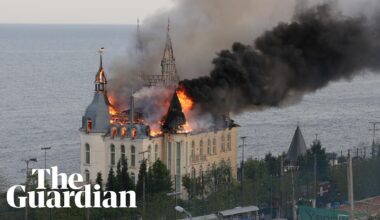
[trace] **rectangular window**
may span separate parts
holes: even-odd
[[[125,160],[125,146],[123,145],[121,145],[121,159],[124,160]]]
[[[159,159],[158,158],[158,146],[156,143],[155,148],[155,160]]]
[[[115,147],[112,143],[111,146],[111,165],[115,165]]]
[[[86,152],[86,159],[85,157],[86,164],[90,164],[90,148],[89,144],[86,144],[85,146],[86,150],[85,148]]]
[[[168,163],[167,164],[169,165],[167,166],[169,171],[171,171],[172,154],[171,147],[171,142],[168,142],[167,151],[167,156],[168,160],[167,158]]]
[[[186,142],[185,145],[184,155],[185,161],[186,174],[187,176],[188,168],[187,170],[188,164],[188,142]]]
[[[135,164],[135,146],[132,145],[131,148],[131,166],[133,166],[134,168]]]
[[[181,169],[181,146],[180,142],[177,142],[176,153],[176,184],[175,182],[176,191],[179,191],[180,189],[180,185]]]

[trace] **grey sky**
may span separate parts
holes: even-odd
[[[138,17],[142,19],[158,10],[170,7],[174,4],[172,0],[0,0],[1,5],[0,10],[0,23],[30,23],[79,24],[135,24]]]

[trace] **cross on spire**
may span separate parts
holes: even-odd
[[[98,52],[100,55],[100,68],[103,68],[102,63],[102,59],[104,51],[104,47],[101,47]]]

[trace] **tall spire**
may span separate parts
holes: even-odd
[[[165,47],[162,60],[161,61],[162,75],[164,78],[166,82],[164,83],[169,84],[177,84],[179,80],[179,78],[176,71],[175,60],[170,34],[170,20],[168,17],[167,33]]]
[[[95,80],[95,91],[104,91],[105,89],[105,84],[107,84],[107,80],[105,74],[105,72],[103,67],[102,60],[104,51],[104,47],[103,47],[99,49],[100,61],[99,69],[96,75]]]
[[[143,50],[143,45],[141,37],[140,25],[140,21],[138,17],[137,21],[136,36],[136,49],[138,52]]]

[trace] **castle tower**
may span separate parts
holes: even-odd
[[[183,130],[183,126],[186,122],[186,119],[184,113],[182,112],[182,108],[178,97],[176,92],[174,92],[165,120],[162,127],[162,130],[167,133],[178,133],[178,131],[182,131]]]
[[[169,85],[177,85],[179,81],[179,77],[178,77],[176,69],[174,53],[173,51],[171,39],[169,32],[170,32],[170,20],[168,19],[167,33],[165,47],[163,55],[161,62],[161,72],[164,79],[164,84]]]
[[[82,130],[88,133],[104,133],[108,131],[109,127],[110,117],[108,109],[108,100],[106,94],[106,87],[107,81],[104,69],[102,63],[102,59],[104,48],[99,49],[100,59],[100,64],[99,69],[95,77],[95,92],[93,100],[89,106],[88,106],[82,119]]]
[[[299,126],[298,124],[288,150],[287,155],[287,159],[292,163],[296,163],[297,161],[299,156],[305,155],[307,150],[305,141]]]

